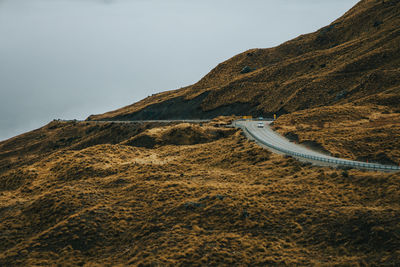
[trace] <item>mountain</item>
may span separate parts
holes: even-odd
[[[250,50],[222,63],[196,84],[182,89],[158,94],[116,111],[90,117],[87,121],[53,121],[41,128],[0,142],[0,266],[162,266],[183,265],[206,266],[282,266],[400,266],[400,173],[390,173],[319,167],[268,151],[247,139],[240,130],[227,127],[237,116],[221,116],[204,123],[152,122],[117,123],[105,120],[184,118],[205,118],[228,114],[281,115],[274,123],[275,130],[302,144],[340,157],[396,164],[400,161],[399,54],[399,1],[363,0],[341,18],[317,32],[299,37],[275,48]]]
[[[118,120],[211,118],[221,115],[239,115],[270,116],[275,113],[284,114],[306,109],[348,103],[382,105],[392,110],[399,111],[400,93],[400,4],[398,0],[365,0],[360,2],[343,16],[327,26],[313,33],[300,36],[277,47],[265,49],[253,49],[240,54],[220,64],[196,84],[176,90],[156,94],[129,106],[100,115],[92,115],[87,120]]]

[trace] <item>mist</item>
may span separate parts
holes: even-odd
[[[358,1],[352,0],[211,0],[196,1],[192,0],[0,0],[0,141],[39,127],[54,119],[84,119],[92,114],[102,113],[131,104],[157,92],[175,89],[195,83],[219,63],[239,53],[252,48],[263,48],[272,47],[297,36],[317,30],[341,16]]]

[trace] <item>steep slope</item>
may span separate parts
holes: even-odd
[[[360,104],[371,103],[397,109],[400,98],[400,2],[396,0],[363,0],[338,20],[314,33],[300,36],[277,47],[266,49],[252,49],[223,62],[197,83],[188,87],[151,96],[135,104],[105,114],[89,116],[88,120],[160,119],[177,118],[208,118],[220,115],[269,115],[273,113],[281,114],[315,107],[353,102]]]

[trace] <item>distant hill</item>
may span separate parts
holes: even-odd
[[[323,28],[313,33],[300,36],[277,47],[265,49],[252,49],[238,55],[220,64],[196,84],[176,90],[157,94],[126,107],[100,115],[91,115],[88,120],[168,119],[179,118],[210,118],[222,115],[242,115],[267,116],[275,113],[284,114],[316,107],[338,105],[353,103],[357,105],[375,105],[384,106],[393,111],[400,111],[400,0],[363,0],[340,18]]]

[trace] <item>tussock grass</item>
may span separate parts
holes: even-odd
[[[78,149],[72,143],[59,148],[51,147],[51,154],[32,153],[30,157],[37,157],[34,163],[21,163],[19,169],[2,172],[2,181],[16,181],[17,186],[3,186],[0,192],[0,265],[52,265],[57,264],[86,265],[140,265],[174,265],[178,264],[203,265],[316,265],[399,264],[397,249],[400,245],[398,237],[400,212],[399,203],[400,175],[314,167],[297,161],[292,158],[272,154],[249,141],[238,130],[226,135],[210,136],[208,142],[183,144],[160,143],[152,149],[121,144],[130,139],[128,135],[118,144],[99,144]],[[157,138],[167,135],[173,129],[207,132],[215,126],[193,126],[185,125],[160,126],[141,133],[157,133]],[[95,129],[85,137],[69,136],[78,140],[99,135],[103,129]],[[48,135],[49,128],[43,128],[37,134]],[[62,124],[57,127],[69,129],[70,125]],[[15,176],[26,174],[20,182]],[[17,140],[30,140],[25,135]]]
[[[315,108],[310,110],[297,112],[281,116],[274,124],[275,129],[282,134],[287,136],[303,144],[312,143],[317,147],[334,155],[343,158],[387,164],[398,165],[400,161],[400,143],[396,140],[400,140],[400,113],[388,113],[386,107],[366,106],[358,106],[346,104],[340,106]]]
[[[400,8],[398,0],[362,0],[343,16],[327,26],[313,33],[303,35],[273,48],[248,50],[220,64],[197,83],[187,87],[150,96],[143,100],[123,108],[103,114],[90,116],[92,120],[110,119],[140,112],[153,105],[181,97],[187,100],[193,99],[203,93],[208,92],[206,96],[197,107],[205,112],[232,105],[232,110],[220,115],[271,115],[275,113],[282,114],[329,105],[352,103],[359,105],[374,104],[388,107],[399,113],[400,63],[399,57],[400,45],[398,30]],[[248,105],[248,114],[238,114],[246,111],[233,109],[239,103]],[[246,65],[255,71],[244,74],[240,72]],[[154,118],[163,111],[161,107],[160,112],[155,112]]]

